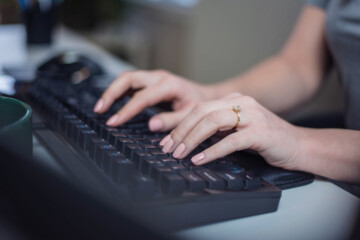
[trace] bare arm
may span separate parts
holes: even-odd
[[[301,134],[299,147],[293,158],[295,165],[290,169],[310,172],[336,180],[360,184],[360,131],[337,129],[319,129],[299,128]]]
[[[283,112],[309,99],[318,89],[322,81],[325,69],[327,53],[325,38],[325,15],[324,11],[314,7],[306,5],[302,11],[296,26],[287,42],[281,51],[275,56],[263,62],[241,75],[212,86],[216,91],[214,98],[218,98],[236,90],[241,93],[253,97],[263,105],[272,111],[277,112]]]

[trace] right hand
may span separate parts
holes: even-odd
[[[109,119],[106,124],[110,126],[117,126],[124,123],[142,111],[147,107],[151,106],[163,101],[172,101],[172,112],[163,112],[152,117],[149,121],[149,129],[152,131],[167,131],[176,127],[180,122],[191,110],[196,103],[206,100],[210,100],[211,91],[210,88],[197,84],[163,70],[157,70],[155,71],[141,71],[125,72],[118,77],[103,94],[94,107],[94,112],[101,114],[107,111],[117,98],[121,97],[128,89],[138,90],[127,104]]]

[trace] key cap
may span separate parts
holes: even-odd
[[[207,169],[203,169],[201,170],[197,170],[195,171],[200,177],[206,181],[206,184],[208,189],[221,190],[225,189],[226,185],[225,186],[225,181],[217,176],[209,170]]]
[[[187,185],[187,191],[192,192],[203,192],[206,186],[206,182],[198,176],[195,172],[189,171],[183,171],[179,173],[186,181]]]
[[[248,190],[254,190],[260,187],[261,186],[261,182],[260,178],[253,173],[248,171],[240,174],[244,175],[243,176],[244,184],[244,188]]]
[[[244,183],[242,175],[241,177],[240,175],[225,171],[219,171],[213,170],[214,173],[221,178],[225,180],[226,184],[226,188],[230,190],[240,190],[244,187]]]
[[[133,163],[131,160],[127,159],[114,159],[111,169],[111,175],[115,182],[119,183],[123,183],[128,181],[131,176],[135,174]]]
[[[116,146],[117,140],[119,138],[126,138],[127,136],[128,135],[118,132],[111,132],[108,140],[110,144],[113,144],[111,145]]]
[[[111,127],[105,126],[107,127],[103,127],[102,130],[102,138],[106,139],[108,142],[110,139],[111,132],[112,133],[117,133],[118,131],[118,129],[113,127]]]
[[[95,158],[97,166],[101,167],[102,168],[103,163],[106,151],[107,152],[117,152],[115,148],[111,145],[107,144],[105,145],[100,145],[96,146],[98,147],[97,149]]]
[[[61,120],[61,125],[62,131],[66,132],[67,122],[71,120],[78,120],[78,119],[75,115],[71,114],[67,114],[69,115],[64,115]]]
[[[77,119],[75,120],[71,120],[67,121],[66,126],[66,134],[69,138],[73,139],[73,129],[76,125],[83,124],[83,122],[81,120]]]
[[[131,178],[131,183],[129,189],[134,198],[137,198],[142,200],[148,198],[150,198],[159,192],[158,189],[155,184],[154,180],[149,177],[143,176],[139,174],[134,174]]]
[[[180,195],[182,193],[186,190],[186,183],[185,181],[179,174],[175,173],[165,173],[161,179],[160,186],[161,190],[168,195],[172,196],[176,195]]]
[[[104,155],[104,158],[102,167],[105,173],[110,174],[110,169],[111,171],[113,161],[118,160],[124,160],[127,158],[123,154],[117,151],[106,151]]]
[[[117,138],[116,145],[115,144],[116,149],[122,153],[126,152],[125,151],[125,148],[126,144],[130,144],[134,142],[130,139],[126,138]]]
[[[102,145],[106,145],[109,143],[103,139],[99,138],[93,138],[91,139],[90,139],[88,152],[89,152],[90,159],[94,161],[95,161],[96,154],[98,147],[98,146]]]
[[[155,167],[161,166],[165,166],[165,164],[158,160],[149,158],[144,160],[143,160],[141,165],[140,165],[139,169],[143,175],[147,176],[150,175],[154,167],[157,166]]]
[[[81,131],[88,130],[92,130],[87,126],[89,125],[83,124],[78,124],[80,125],[76,125],[73,130],[73,139],[72,137],[73,141],[77,144],[75,145],[79,145],[80,137],[80,135]]]
[[[184,166],[185,165],[179,164],[166,164],[175,172],[179,172],[187,170]]]
[[[166,173],[171,173],[172,171],[169,167],[163,166],[155,166],[150,172],[150,176],[154,179],[156,183],[159,183],[163,174]]]
[[[129,159],[133,160],[134,155],[135,151],[140,150],[142,150],[141,146],[137,144],[129,143],[130,144],[126,144],[125,147],[124,153]]]
[[[80,132],[79,139],[79,147],[84,151],[88,151],[90,140],[90,139],[98,137],[96,132],[92,130],[84,130]]]
[[[142,161],[146,159],[154,159],[153,155],[150,153],[146,151],[142,150],[137,150],[139,151],[136,151],[133,157],[133,161],[136,169],[140,169],[142,164]]]

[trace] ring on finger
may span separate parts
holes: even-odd
[[[234,105],[232,108],[232,109],[237,115],[237,121],[234,127],[235,130],[239,125],[240,123],[240,115],[241,107],[238,105]]]

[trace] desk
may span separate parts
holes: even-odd
[[[351,230],[360,205],[360,199],[329,182],[317,179],[310,185],[283,191],[278,210],[277,212],[228,221],[185,230],[175,233],[176,236],[192,239],[289,239],[321,239],[334,240],[346,238]],[[123,71],[133,69],[133,67],[92,44],[87,40],[68,30],[61,28],[56,32],[54,44],[50,47],[34,47],[27,50],[24,45],[24,30],[20,25],[0,26],[0,64],[20,64],[28,61],[35,66],[50,55],[60,51],[70,49],[84,51],[101,63],[110,74],[117,75]],[[50,154],[35,140],[34,155],[53,168],[62,168],[56,165]]]

